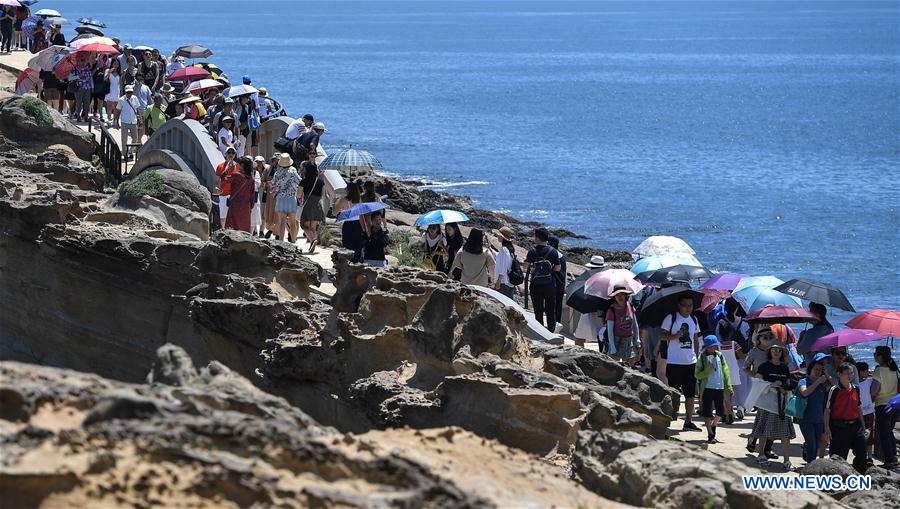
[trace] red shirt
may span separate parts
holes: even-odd
[[[237,171],[237,165],[233,160],[231,165],[226,168],[226,162],[224,161],[218,165],[216,169],[216,175],[220,178],[219,195],[222,196],[229,196],[231,193],[231,182],[226,177],[231,175]]]
[[[830,419],[851,421],[859,419],[861,408],[860,396],[858,387],[854,386],[848,388],[841,386],[839,383],[831,388],[826,405],[830,410]]]

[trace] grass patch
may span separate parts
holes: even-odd
[[[126,181],[123,187],[123,195],[128,197],[137,198],[144,196],[158,197],[163,192],[163,179],[156,171],[143,171],[136,177],[130,180]]]
[[[421,240],[419,235],[414,236],[404,231],[396,230],[390,230],[389,237],[391,242],[387,250],[389,254],[397,258],[399,265],[403,266],[418,267],[422,265],[423,253],[421,245]],[[420,241],[410,245],[410,238],[414,237]]]
[[[22,105],[23,109],[29,116],[33,118],[38,125],[45,126],[51,126],[53,123],[52,118],[44,102],[37,98],[28,96],[22,99]]]

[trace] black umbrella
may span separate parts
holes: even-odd
[[[106,24],[99,20],[91,18],[81,18],[76,21],[84,25],[89,25],[101,28],[106,28],[107,26]]]
[[[103,32],[97,28],[90,26],[80,26],[75,28],[75,31],[79,34],[83,35],[86,34],[90,34],[98,36],[104,36]]]
[[[175,55],[193,59],[198,58],[206,58],[214,54],[210,49],[200,45],[192,44],[180,47],[175,51]]]
[[[599,297],[588,295],[584,292],[584,287],[587,280],[594,274],[603,270],[602,267],[585,271],[566,287],[565,295],[566,299],[566,304],[581,313],[589,313],[607,310],[611,304],[611,300],[603,299]]]
[[[847,298],[841,290],[828,284],[808,279],[792,279],[774,288],[778,291],[796,297],[828,306],[854,312],[855,310]]]
[[[683,295],[689,295],[693,300],[695,310],[701,305],[704,294],[687,286],[677,285],[655,291],[644,303],[641,309],[638,319],[638,323],[654,326],[659,326],[666,317],[678,311],[678,303]]]
[[[644,283],[650,283],[663,284],[671,282],[687,282],[698,279],[710,279],[713,275],[710,271],[703,267],[697,266],[692,266],[679,264],[674,266],[662,268],[655,270],[641,272],[635,278]]]

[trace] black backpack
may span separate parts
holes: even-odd
[[[553,248],[547,247],[544,253],[533,265],[531,276],[531,287],[535,289],[543,289],[552,288],[555,286],[554,282],[553,265],[547,258],[547,257]]]
[[[511,265],[509,271],[507,275],[509,285],[513,286],[517,286],[523,284],[525,280],[525,276],[520,264],[515,255],[513,255]]]

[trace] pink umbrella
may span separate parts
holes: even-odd
[[[36,86],[40,79],[37,71],[31,68],[27,68],[18,74],[15,86],[15,93],[18,95],[22,95],[35,89]]]
[[[799,306],[770,305],[759,309],[747,315],[746,319],[748,322],[771,323],[795,323],[812,322],[818,320],[817,315]]]
[[[854,328],[874,330],[886,336],[895,337],[900,337],[900,311],[885,309],[874,309],[860,313],[845,324]]]
[[[732,292],[726,290],[701,288],[702,293],[703,292],[704,296],[700,305],[700,311],[708,313],[719,303],[721,299],[728,298]]]
[[[202,68],[196,67],[184,67],[186,68],[179,69],[166,76],[166,79],[170,81],[191,81],[204,79],[210,77],[210,72]]]
[[[810,347],[810,351],[817,352],[826,351],[832,348],[847,346],[851,344],[872,342],[882,340],[884,336],[872,330],[862,329],[844,329],[839,331],[823,336],[816,340]]]
[[[634,273],[626,269],[608,269],[597,273],[590,277],[586,282],[584,288],[586,294],[605,299],[609,298],[609,294],[617,287],[625,287],[632,293],[637,293],[644,287],[641,283],[635,279]]]

